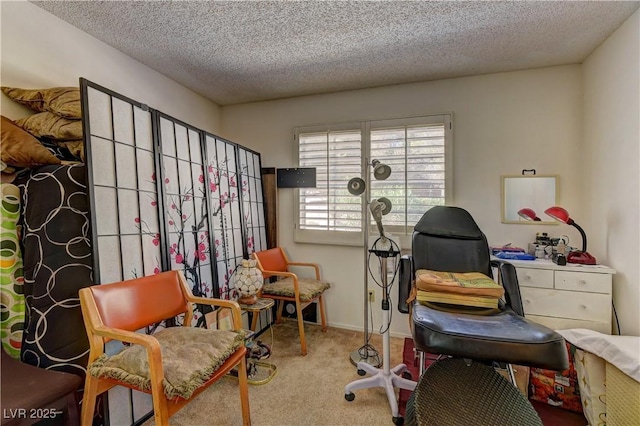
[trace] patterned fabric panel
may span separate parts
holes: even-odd
[[[16,359],[20,358],[20,349],[23,335],[25,311],[25,304],[23,288],[24,283],[22,258],[17,231],[17,224],[20,214],[20,192],[17,186],[10,184],[1,184],[2,199],[0,207],[2,217],[0,229],[1,235],[0,257],[1,321],[1,334],[2,346],[6,353]]]
[[[581,398],[577,373],[575,365],[575,358],[576,346],[566,342],[566,346],[569,359],[569,368],[562,371],[547,370],[539,368],[531,368],[530,372],[529,395],[530,399],[564,409],[580,413],[583,413]]]
[[[92,284],[92,265],[84,165],[58,166],[43,166],[32,170],[30,177],[22,187],[24,207],[24,219],[23,232],[25,293],[27,309],[27,316],[22,345],[22,361],[41,367],[84,375],[88,359],[88,344],[78,297],[79,289]]]
[[[587,420],[589,425],[600,426],[605,426],[607,422],[607,390],[605,386],[606,380],[606,375],[605,360],[589,352],[576,348],[575,359],[575,366],[583,410],[583,413]]]

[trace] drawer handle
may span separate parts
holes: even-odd
[[[587,308],[587,306],[583,304],[579,306],[582,308],[580,309],[586,310]]]
[[[525,275],[525,280],[531,280],[531,276],[529,275]]]
[[[588,284],[587,283],[587,281],[583,279],[579,281],[579,284],[584,285]]]
[[[528,304],[532,303],[531,302],[529,299],[525,299],[525,303]]]

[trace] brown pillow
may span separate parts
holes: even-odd
[[[69,119],[81,119],[80,91],[78,87],[57,87],[46,89],[27,89],[15,88],[3,86],[1,89],[5,94],[13,100],[30,108],[35,111],[40,112],[48,111]]]
[[[48,150],[34,137],[30,134],[22,129],[6,117],[1,116],[1,161],[8,165],[19,167],[31,167],[39,165],[52,164],[60,164],[60,160],[57,158]]]
[[[36,137],[44,137],[57,140],[75,140],[82,139],[82,120],[70,120],[59,116],[50,112],[40,112],[15,121],[16,124]]]

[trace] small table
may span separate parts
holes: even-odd
[[[259,385],[268,383],[275,375],[277,370],[275,364],[258,361],[249,357],[247,360],[248,384]],[[266,298],[258,298],[255,304],[247,304],[239,303],[241,310],[248,312],[251,317],[251,325],[250,330],[255,332],[260,312],[265,311],[270,312],[272,307],[274,304],[274,300]],[[249,347],[254,344],[253,339],[254,334],[248,339],[247,346]]]
[[[250,313],[251,317],[251,324],[250,331],[256,331],[257,321],[259,317],[260,312],[264,310],[270,309],[274,304],[274,300],[267,298],[258,298],[255,304],[247,304],[239,303],[241,310],[245,311]]]

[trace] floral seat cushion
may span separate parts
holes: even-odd
[[[207,380],[244,342],[244,334],[232,331],[213,330],[191,327],[170,327],[153,335],[160,343],[164,373],[163,389],[167,398],[181,397],[188,400],[196,389],[201,387]],[[88,372],[95,377],[109,377],[130,384],[139,389],[147,391],[151,389],[148,359],[145,348],[140,345],[133,345],[112,356],[102,355],[88,366]]]
[[[300,294],[300,300],[304,302],[310,301],[321,294],[331,286],[328,282],[312,279],[300,278],[298,279]],[[289,297],[295,297],[293,278],[285,278],[271,283],[264,283],[262,290],[262,294]]]

